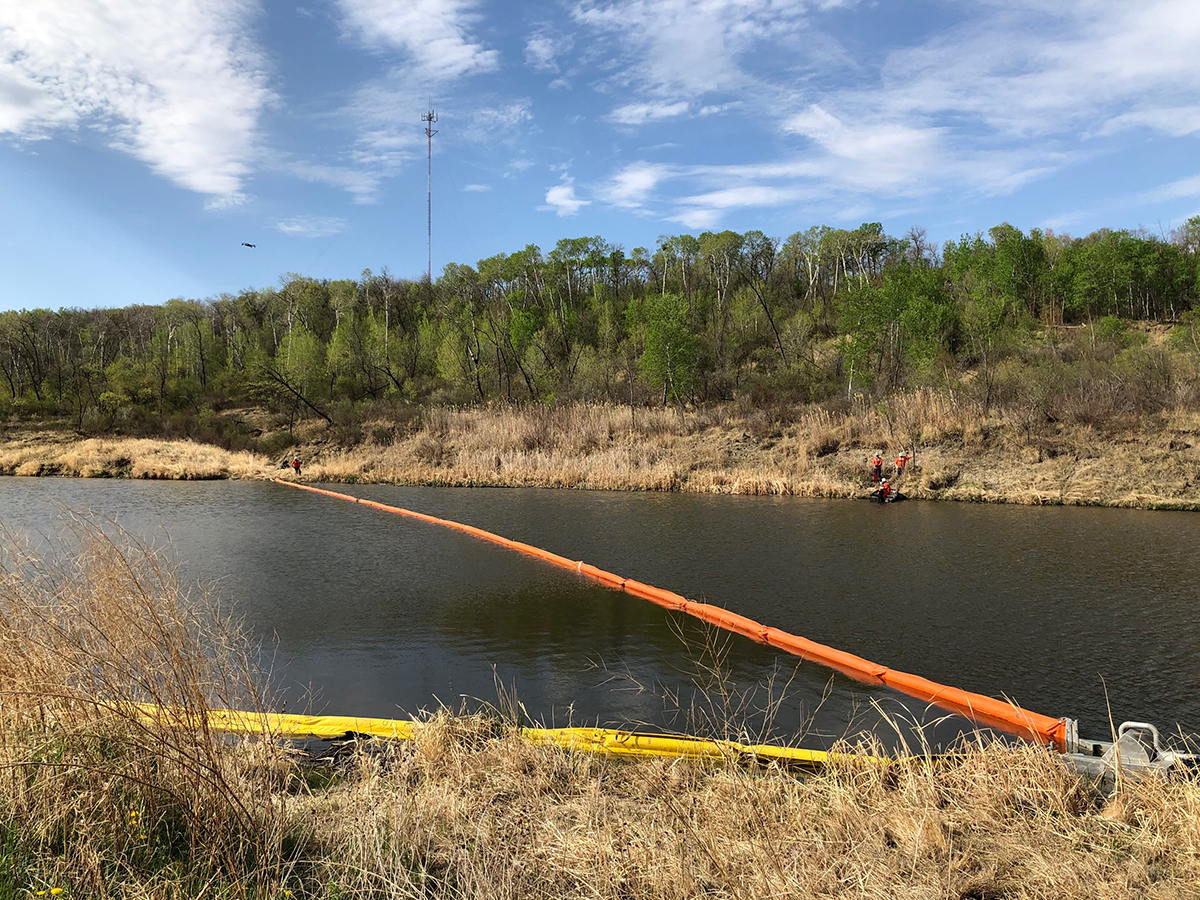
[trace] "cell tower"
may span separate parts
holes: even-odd
[[[439,132],[432,127],[439,120],[436,113],[431,104],[428,112],[422,115],[422,122],[426,124],[425,131],[428,140],[427,163],[427,251],[428,255],[427,268],[427,274],[430,284],[432,284],[432,253],[431,249],[432,243],[432,183],[431,176],[432,170],[431,166],[432,154],[432,137]]]

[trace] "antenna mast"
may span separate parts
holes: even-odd
[[[427,164],[427,251],[428,255],[427,266],[427,277],[432,285],[432,256],[431,249],[432,219],[431,165],[432,153],[432,137],[439,132],[431,127],[439,120],[436,113],[431,104],[428,112],[422,115],[422,121],[426,124],[425,131],[428,141]]]

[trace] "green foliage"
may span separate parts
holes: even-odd
[[[542,330],[544,326],[544,310],[537,307],[527,307],[517,306],[512,308],[508,324],[508,334],[511,346],[517,357],[524,357],[527,350],[533,343],[535,338]]]
[[[647,296],[642,303],[630,308],[634,325],[644,328],[644,347],[641,359],[641,370],[654,387],[662,390],[664,404],[671,398],[681,402],[689,398],[694,386],[699,353],[697,339],[690,327],[687,302],[673,293]]]
[[[1126,231],[1103,230],[1088,237],[1078,248],[1071,301],[1068,308],[1078,316],[1090,318],[1095,315],[1119,315],[1131,318],[1156,319],[1177,314],[1185,304],[1190,306],[1195,297],[1194,263],[1183,249],[1175,245],[1143,238]]]
[[[1191,309],[1180,316],[1179,324],[1172,329],[1171,336],[1172,342],[1177,348],[1195,353],[1200,354],[1200,309]]]
[[[324,387],[326,372],[326,349],[319,338],[302,325],[298,324],[290,330],[281,342],[275,357],[276,368],[301,392],[314,397],[320,393]]]
[[[1128,346],[1136,340],[1135,334],[1131,330],[1128,322],[1115,315],[1108,315],[1096,322],[1094,326],[1097,339],[1108,343],[1118,348],[1123,348]]]
[[[888,236],[878,222],[844,230],[817,225],[781,241],[758,231],[663,235],[653,248],[624,249],[595,236],[564,238],[546,254],[536,245],[482,259],[474,266],[450,263],[433,285],[365,270],[359,279],[321,280],[290,273],[274,288],[114,310],[40,309],[0,313],[0,414],[22,418],[56,417],[82,431],[202,433],[230,445],[254,439],[219,425],[218,411],[262,404],[289,423],[311,416],[342,423],[348,409],[380,403],[552,402],[556,398],[699,403],[740,397],[802,400],[865,389],[880,395],[904,387],[947,383],[969,368],[982,375],[970,383],[986,408],[1018,382],[1014,361],[1059,325],[1085,325],[1074,353],[1110,364],[1145,342],[1143,332],[1125,327],[1133,319],[1175,323],[1171,344],[1178,350],[1200,353],[1196,308],[1200,282],[1200,216],[1162,240],[1136,232],[1101,230],[1080,239],[1005,224],[946,244],[939,256],[916,227],[904,239]]]
[[[950,348],[958,326],[958,312],[938,270],[901,261],[885,271],[880,283],[863,285],[848,293],[843,313],[847,358],[864,375],[869,372],[889,386],[900,386],[909,368],[925,366],[941,352]]]

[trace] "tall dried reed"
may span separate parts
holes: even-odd
[[[333,794],[309,799],[324,880],[354,897],[537,898],[789,898],[796,897],[929,898],[1186,897],[1200,881],[1200,790],[1187,782],[1155,780],[1127,784],[1107,801],[1040,748],[968,744],[952,757],[871,763],[845,756],[820,776],[801,778],[779,770],[665,759],[628,761],[571,754],[558,748],[531,745],[491,719],[442,713],[424,725],[415,743],[362,755],[358,775]]]
[[[1034,504],[1092,505],[1200,509],[1200,425],[1191,402],[1086,416],[1059,409],[1034,389],[1005,396],[985,409],[967,383],[959,389],[902,391],[876,403],[857,395],[852,401],[758,408],[741,401],[685,410],[581,403],[430,408],[397,421],[373,420],[352,431],[314,420],[274,434],[301,456],[306,480],[466,486],[528,486],[609,490],[642,490],[861,498],[870,488],[865,461],[878,449],[889,459],[900,450],[915,452],[901,490],[917,498]],[[0,444],[0,474],[192,479],[274,477],[280,461],[181,441],[122,438],[77,440],[72,434],[47,432],[8,435]]]
[[[80,896],[107,896],[121,883],[165,891],[215,884],[270,887],[282,878],[284,806],[274,792],[281,769],[271,758],[269,734],[257,745],[232,746],[209,726],[209,708],[263,709],[266,698],[257,664],[237,626],[203,597],[191,598],[178,586],[171,567],[155,551],[95,522],[75,518],[67,539],[35,552],[27,543],[8,534],[0,558],[0,757],[4,779],[0,794],[0,827],[9,834],[10,863],[25,883],[67,884]],[[170,712],[147,717],[145,703]]]

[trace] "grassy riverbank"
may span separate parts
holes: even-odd
[[[11,429],[0,435],[0,475],[17,476],[159,479],[168,480],[207,480],[231,478],[264,478],[269,474],[267,460],[259,454],[247,451],[233,452],[193,441],[113,436],[90,437],[67,430],[42,427]]]
[[[940,394],[924,392],[897,396],[886,404],[833,409],[815,405],[766,412],[729,405],[689,410],[586,405],[430,409],[402,423],[382,418],[346,430],[313,420],[296,426],[283,456],[301,455],[305,480],[477,486],[533,486],[612,490],[659,490],[836,497],[863,496],[867,488],[866,458],[881,449],[889,464],[900,448],[915,448],[916,456],[900,487],[916,498],[990,502],[1200,509],[1200,414],[1185,410],[1082,423],[1035,426],[1012,410],[981,418],[974,405],[961,405]],[[10,429],[0,440],[0,474],[154,478],[266,478],[278,474],[280,461],[248,451],[230,452],[193,442],[124,438],[86,438],[62,431]]]
[[[922,897],[1186,897],[1200,884],[1200,787],[1185,781],[1122,782],[1105,798],[1038,747],[967,746],[954,758],[877,763],[845,758],[814,777],[721,763],[604,758],[526,743],[506,716],[494,711],[430,715],[409,744],[360,744],[318,765],[262,733],[254,742],[230,743],[206,728],[209,705],[272,708],[274,704],[235,624],[178,587],[162,559],[77,522],[74,537],[53,557],[31,555],[7,540],[0,575],[0,896],[139,897],[442,897],[449,898]],[[144,720],[132,704],[148,701],[182,711],[193,727],[183,730]]]

